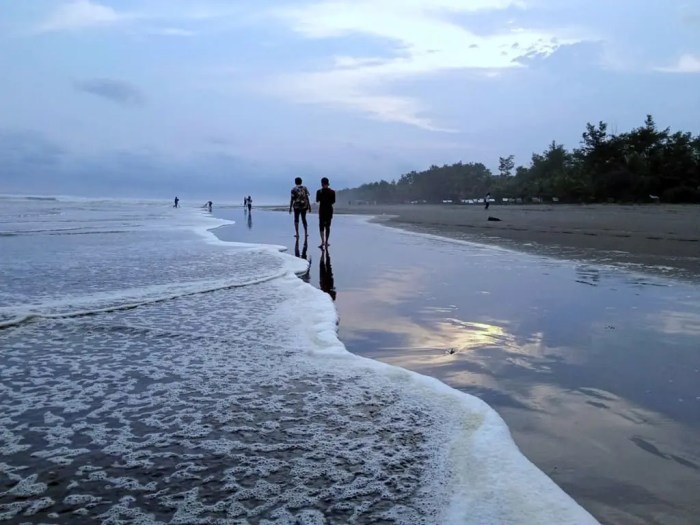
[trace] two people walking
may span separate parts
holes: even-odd
[[[319,228],[321,239],[321,243],[319,247],[323,249],[329,246],[329,238],[335,200],[335,191],[329,187],[329,180],[326,176],[321,179],[321,189],[317,190],[316,195],[316,202],[319,206],[318,212],[319,220]],[[306,217],[307,212],[311,212],[311,208],[310,195],[308,189],[302,183],[301,177],[295,177],[295,185],[292,189],[289,207],[289,213],[294,212],[294,217],[295,237],[299,238],[299,224],[300,218],[304,229],[305,237],[308,236],[308,225]]]

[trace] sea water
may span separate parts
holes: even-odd
[[[484,403],[433,379],[349,354],[336,336],[336,312],[329,296],[296,277],[306,271],[306,261],[281,252],[276,246],[219,242],[210,230],[226,223],[197,208],[173,208],[158,202],[54,198],[2,197],[0,207],[0,520],[15,523],[446,523],[594,523],[594,519],[521,455],[501,418]]]

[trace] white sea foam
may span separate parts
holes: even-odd
[[[85,284],[76,279],[69,290],[54,282],[51,294],[18,282],[15,297],[34,299],[35,322],[0,329],[3,362],[0,366],[1,479],[10,480],[10,490],[0,494],[0,516],[14,520],[19,514],[53,516],[59,501],[82,519],[108,523],[335,523],[385,521],[397,523],[594,523],[593,519],[520,454],[500,417],[482,401],[454,390],[434,379],[348,353],[336,335],[337,314],[329,297],[294,276],[305,262],[272,249],[206,245],[185,235],[187,222],[183,218],[182,237],[172,239],[163,225],[162,243],[150,246],[154,238],[138,229],[119,248],[92,258],[104,271]],[[142,268],[143,276],[110,266],[125,260]],[[213,223],[191,212],[199,236]],[[50,472],[61,471],[60,489],[52,489]],[[66,290],[72,294],[69,301],[59,299]],[[236,274],[222,279],[217,274],[227,271]],[[93,315],[82,315],[86,304]]]
[[[90,242],[74,243],[58,242],[50,235],[42,241],[23,242],[19,239],[7,240],[7,258],[4,264],[12,279],[10,288],[0,290],[0,329],[42,317],[84,316],[111,310],[132,308],[143,304],[170,300],[181,295],[205,293],[224,288],[253,285],[277,277],[290,270],[300,274],[308,270],[308,263],[300,259],[284,260],[268,256],[284,247],[222,243],[211,233],[211,229],[231,222],[214,218],[200,210],[192,210],[167,208],[154,212],[148,207],[133,205],[107,208],[94,220],[95,212],[84,210],[85,203],[81,202],[77,208],[71,208],[71,228],[80,231],[88,229],[97,235]],[[93,222],[102,223],[123,222],[129,220],[130,225],[118,239],[112,236],[112,226],[107,227],[108,233],[92,227]],[[16,213],[2,222],[16,232],[25,232],[24,223],[14,224],[18,220]],[[213,250],[197,242],[192,234],[220,247]],[[47,248],[54,248],[50,255],[36,246],[38,242],[45,242]]]
[[[312,306],[307,314],[310,321],[308,335],[315,343],[311,350],[319,359],[348,359],[348,365],[336,364],[339,369],[347,366],[366,367],[390,376],[413,392],[420,392],[427,398],[449,409],[451,420],[457,423],[443,445],[450,455],[442,458],[443,466],[452,470],[446,489],[451,495],[443,523],[555,523],[564,524],[597,523],[594,519],[521,454],[512,439],[505,423],[495,411],[478,398],[458,391],[433,378],[350,354],[336,337],[336,317],[328,294],[307,288],[306,292],[316,296],[316,301],[309,302]]]

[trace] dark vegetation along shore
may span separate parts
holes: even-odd
[[[513,156],[501,157],[499,161],[499,173],[495,175],[481,163],[458,163],[439,167],[434,165],[424,171],[407,173],[390,182],[384,180],[338,191],[338,202],[366,202],[379,204],[465,202],[482,199],[489,191],[495,202],[535,203],[604,203],[615,202],[630,203],[653,202],[676,203],[700,203],[700,135],[667,129],[659,130],[650,114],[643,125],[626,133],[610,134],[606,123],[587,124],[579,147],[571,151],[553,141],[544,152],[533,155],[529,166],[515,166]]]

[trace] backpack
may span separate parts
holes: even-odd
[[[292,191],[293,197],[293,205],[295,209],[304,210],[310,208],[309,196],[309,192],[305,186],[300,185],[295,187]]]

